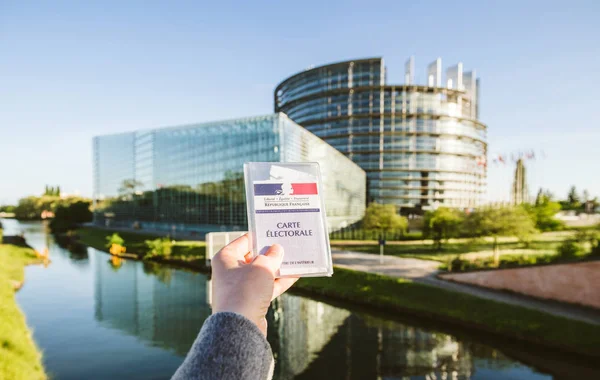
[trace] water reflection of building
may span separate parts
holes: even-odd
[[[484,371],[491,368],[497,371],[514,368],[515,363],[494,349],[468,342],[462,342],[449,335],[425,330],[394,321],[369,316],[299,296],[286,294],[274,302],[268,317],[269,328],[268,335],[276,361],[275,380],[290,379],[403,379],[407,378],[444,379],[471,379],[477,368]],[[101,260],[96,263],[95,306],[96,318],[102,325],[136,337],[147,344],[160,346],[183,356],[188,352],[204,321],[211,313],[207,300],[208,285],[206,276],[197,274],[129,261],[117,269],[111,267],[106,256],[95,256]]]
[[[465,349],[464,345],[449,335],[427,331],[397,323],[386,323],[387,327],[382,325],[382,321],[377,320],[373,326],[367,326],[367,332],[376,329],[378,334],[382,335],[379,339],[381,350],[380,364],[377,369],[378,374],[391,378],[406,376],[427,376],[434,378],[448,376],[452,378],[454,374],[466,379],[471,377],[473,370],[472,358],[470,352]]]
[[[95,271],[95,317],[103,325],[120,330],[151,344],[155,344],[173,350],[181,355],[185,355],[189,349],[205,319],[210,315],[211,311],[206,301],[206,276],[200,274],[170,269],[150,264],[142,264],[135,262],[126,262],[117,270],[107,263],[98,262]]]
[[[305,371],[315,357],[338,331],[340,327],[351,314],[348,310],[333,307],[329,305],[298,296],[286,295],[273,303],[272,317],[270,321],[271,333],[269,337],[277,362],[277,369],[280,376],[285,374],[284,378],[290,378]]]
[[[449,335],[431,332],[397,323],[355,314],[343,309],[298,296],[289,295],[281,298],[277,304],[272,317],[270,338],[277,360],[276,376],[280,379],[308,379],[323,378],[326,373],[328,379],[368,379],[382,377],[389,379],[403,378],[407,376],[423,376],[431,378],[458,378],[469,379],[473,372],[473,363],[472,356],[464,344]]]

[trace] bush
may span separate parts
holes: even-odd
[[[593,244],[589,255],[593,257],[600,257],[600,241],[598,240],[596,240],[595,244]]]
[[[62,222],[71,221],[75,223],[82,223],[91,221],[92,215],[89,209],[92,200],[76,197],[72,197],[62,198],[56,195],[44,195],[42,196],[31,196],[20,199],[17,206],[13,210],[16,219],[21,220],[40,220],[43,212],[46,211],[56,213],[59,207],[69,207],[75,205],[68,213],[63,214],[63,217],[68,214],[68,217]]]
[[[458,256],[448,262],[447,269],[450,272],[464,271],[467,267],[468,265],[468,261],[464,260],[459,256]]]
[[[385,231],[392,230],[397,230],[406,231],[408,224],[408,220],[404,217],[399,215],[397,212],[396,206],[391,204],[386,204],[370,203],[365,212],[362,222],[362,227],[367,230],[375,230],[382,235]]]
[[[437,250],[442,250],[442,241],[452,238],[460,236],[461,228],[465,215],[460,211],[443,207],[441,207],[434,211],[428,211],[424,217],[424,221],[423,236],[432,239]]]
[[[4,205],[0,206],[0,213],[4,212],[7,213],[14,213],[15,206],[9,205]]]
[[[501,257],[498,267],[501,268],[511,268],[523,266],[540,264],[546,260],[544,256],[532,255],[506,255]]]
[[[600,235],[600,233],[594,229],[581,229],[576,232],[576,236],[575,238],[580,244],[584,244],[589,242],[591,246],[594,246],[599,239]]]
[[[581,248],[576,241],[572,240],[566,240],[557,248],[558,256],[562,259],[571,259],[577,257],[581,252]]]
[[[535,204],[524,204],[522,206],[530,215],[535,222],[536,228],[542,231],[554,231],[563,230],[565,226],[563,222],[555,218],[555,215],[560,211],[561,207],[559,203],[551,200],[546,196],[543,196],[537,200]]]
[[[60,204],[55,207],[55,215],[50,224],[50,228],[53,233],[56,234],[64,233],[77,228],[80,224],[92,221],[93,216],[90,207],[91,203],[88,201],[76,201],[72,203]]]
[[[114,233],[111,235],[106,237],[107,242],[106,245],[107,248],[111,248],[114,245],[118,245],[123,246],[124,244],[124,239],[120,237],[118,233]]]
[[[167,238],[156,238],[158,239],[144,241],[147,247],[148,247],[148,251],[143,258],[156,257],[170,257],[172,250],[172,242]]]
[[[171,256],[181,260],[187,260],[185,261],[196,260],[204,260],[206,256],[206,247],[203,243],[187,242],[178,242],[172,245]]]
[[[471,213],[466,217],[462,225],[464,235],[468,237],[473,237],[492,236],[494,239],[494,251],[496,251],[497,245],[497,238],[500,236],[515,236],[521,241],[528,241],[530,236],[537,232],[534,221],[530,215],[521,207],[508,206],[490,207],[482,207]]]

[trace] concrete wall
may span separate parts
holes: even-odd
[[[531,296],[579,304],[600,309],[600,261],[580,263],[551,265],[533,267],[464,273],[448,274],[440,275],[443,279],[500,290],[508,290]]]

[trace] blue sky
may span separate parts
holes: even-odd
[[[440,55],[445,67],[462,60],[466,69],[476,69],[481,79],[481,120],[488,125],[489,155],[534,149],[547,155],[529,164],[529,184],[533,191],[542,186],[563,197],[572,183],[600,197],[600,176],[596,165],[600,160],[600,96],[599,2],[595,1],[418,1],[278,1],[222,1],[209,3],[198,1],[20,1],[0,0],[0,204],[14,202],[21,196],[40,193],[46,184],[60,185],[64,191],[92,195],[92,136],[131,130],[270,113],[273,108],[273,89],[280,80],[307,67],[352,58],[383,56],[388,68],[388,82],[402,83],[404,60],[415,55],[417,80],[423,82],[425,66]],[[508,199],[512,167],[490,165],[488,197],[493,200]]]

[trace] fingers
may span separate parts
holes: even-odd
[[[228,261],[232,259],[236,261],[241,260],[245,260],[245,256],[249,251],[249,239],[248,234],[244,234],[227,245],[218,252],[213,259],[220,259]]]
[[[284,255],[284,250],[282,246],[278,244],[275,244],[270,247],[264,255],[258,256],[253,263],[266,267],[275,277],[278,272],[282,263]],[[299,278],[294,277],[288,278],[278,278],[274,280],[274,285],[273,289],[272,300],[279,296],[291,287]]]
[[[274,274],[276,274],[280,267],[283,259],[284,253],[283,247],[278,244],[273,244],[267,251],[264,255],[257,257],[255,262],[266,267]]]
[[[272,300],[276,298],[282,294],[290,288],[299,278],[295,277],[292,277],[288,278],[280,278],[275,280],[274,285]]]

